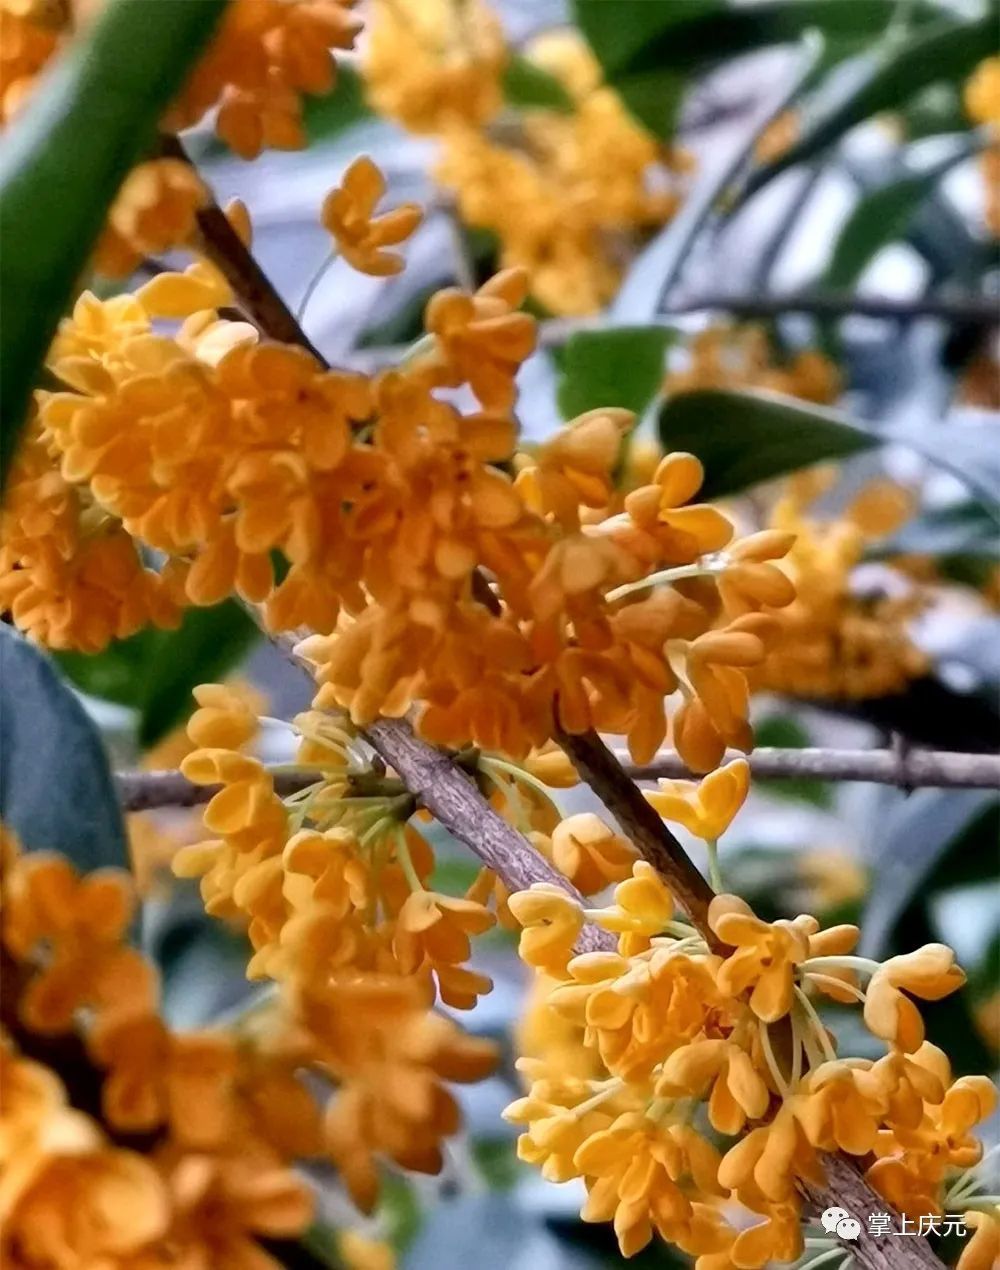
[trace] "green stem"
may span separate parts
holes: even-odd
[[[338,257],[338,253],[334,247],[330,252],[311,279],[304,293],[295,316],[297,322],[302,323],[307,308],[318,286]]]
[[[714,891],[721,894],[725,890],[719,863],[717,839],[707,839],[706,844],[708,856],[709,881]]]

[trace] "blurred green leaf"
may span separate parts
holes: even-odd
[[[1000,557],[1000,537],[996,522],[980,503],[970,499],[950,507],[926,510],[891,536],[879,541],[870,554],[879,558],[897,554],[916,554],[940,557],[979,557],[991,563]]]
[[[474,1138],[471,1143],[472,1153],[479,1171],[491,1189],[495,1191],[508,1191],[514,1187],[524,1172],[524,1167],[517,1158],[514,1138],[510,1135],[502,1137],[482,1137]]]
[[[27,848],[61,850],[82,872],[106,865],[126,866],[128,857],[125,832],[104,749],[95,726],[67,684],[59,677],[48,657],[5,625],[0,623],[0,820],[16,831]]]
[[[827,37],[856,46],[872,39],[890,23],[897,6],[896,0],[769,0],[751,5],[735,5],[722,0],[592,0],[575,0],[574,10],[579,24],[610,78],[646,70],[673,70],[689,73],[697,67],[779,43],[796,42],[807,30],[819,30]],[[923,0],[913,6],[912,20],[919,23],[942,13],[938,6]]]
[[[857,77],[849,93],[833,102],[807,125],[798,141],[782,155],[750,176],[742,198],[749,198],[782,172],[815,156],[838,140],[853,127],[876,114],[900,107],[926,87],[939,81],[963,80],[977,63],[994,52],[996,43],[997,11],[995,0],[991,0],[989,15],[975,22],[942,22],[922,29],[905,41],[894,42],[872,59],[866,72]]]
[[[861,198],[842,227],[820,285],[823,289],[846,290],[852,288],[873,258],[884,246],[905,235],[916,212],[944,174],[971,154],[971,148],[964,147],[926,170],[890,183]]]
[[[138,738],[142,748],[149,748],[187,717],[193,707],[191,692],[196,685],[223,677],[245,654],[259,636],[257,628],[239,604],[231,600],[208,608],[188,607],[178,629],[171,631],[148,628],[125,640],[115,641],[99,654],[61,653],[55,655],[62,669],[83,692],[135,709],[139,715]]]
[[[519,109],[544,109],[571,114],[575,108],[574,100],[562,83],[554,76],[526,58],[515,53],[509,59],[502,78],[502,86],[505,102]]]
[[[47,73],[25,109],[5,135],[0,157],[0,309],[6,316],[0,348],[0,469],[6,471],[43,357],[104,224],[106,212],[127,172],[155,143],[157,123],[222,14],[226,0],[188,0],[182,4],[150,4],[145,0],[119,0],[105,7],[80,40]]]
[[[871,448],[879,442],[873,436],[830,412],[789,399],[765,394],[707,390],[676,395],[666,402],[659,413],[659,434],[665,450],[690,451],[702,461],[707,476],[700,495],[710,499],[737,492],[761,482],[825,460],[842,458]]]
[[[632,327],[611,327],[601,330],[575,332],[563,349],[557,393],[558,404],[564,418],[569,419],[588,410],[611,405],[623,407],[641,415],[657,393],[663,379],[665,352],[674,336],[673,332],[662,326],[636,326]]]
[[[615,87],[633,117],[656,137],[665,140],[673,137],[677,130],[680,113],[690,80],[680,74],[659,70],[651,70],[622,77],[615,82]]]
[[[303,106],[303,123],[308,145],[323,144],[359,122],[377,117],[365,98],[365,83],[358,70],[342,60],[338,60],[336,82],[332,92],[316,96],[305,96]]]
[[[754,782],[754,788],[765,790],[774,797],[804,802],[825,809],[832,805],[832,796],[829,783],[816,778],[797,777],[769,780],[757,778]],[[755,747],[803,748],[811,745],[811,739],[805,729],[793,718],[787,715],[772,715],[755,724],[754,731]]]

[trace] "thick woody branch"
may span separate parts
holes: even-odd
[[[490,805],[467,775],[444,754],[419,739],[405,719],[381,719],[364,734],[379,756],[396,771],[410,790],[439,820],[509,884],[519,888],[537,881],[554,883],[573,894],[571,886]],[[597,736],[559,738],[580,770],[645,857],[661,870],[699,928],[707,930],[705,919],[713,892]],[[199,221],[207,253],[224,271],[247,309],[267,335],[314,350],[277,294],[244,247],[215,207],[202,212]],[[848,1207],[849,1197],[861,1213],[887,1209],[847,1161],[834,1161],[829,1190],[816,1200],[824,1206]],[[902,1270],[901,1265],[874,1240],[857,1244],[857,1261],[867,1270]],[[908,1265],[941,1270],[941,1265],[924,1240],[908,1239]],[[587,927],[578,947],[581,951],[608,947],[612,937],[594,927]],[[295,636],[285,635],[275,640],[294,659]],[[851,1189],[843,1204],[835,1183],[840,1174]],[[244,279],[252,294],[244,294]]]

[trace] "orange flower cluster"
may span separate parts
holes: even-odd
[[[459,1128],[459,1109],[444,1082],[479,1079],[495,1064],[493,1046],[464,1036],[454,1024],[429,1010],[432,999],[426,979],[339,960],[315,935],[325,920],[331,943],[344,931],[328,918],[337,894],[336,834],[295,834],[289,845],[288,890],[312,890],[314,899],[291,910],[301,928],[282,949],[291,955],[277,1004],[255,1008],[238,1031],[172,1032],[158,1015],[156,974],[140,954],[123,943],[132,912],[131,889],[125,875],[105,869],[81,879],[65,859],[47,852],[21,857],[11,838],[4,840],[3,947],[16,968],[5,981],[17,1045],[31,1054],[32,1036],[81,1036],[90,1062],[102,1072],[99,1107],[70,1108],[57,1073],[17,1055],[13,1042],[4,1040],[4,1106],[0,1107],[0,1246],[25,1267],[94,1265],[106,1254],[109,1266],[140,1270],[168,1253],[193,1265],[243,1265],[278,1266],[253,1243],[256,1238],[300,1235],[313,1212],[310,1191],[288,1170],[293,1161],[331,1156],[358,1205],[370,1210],[379,1194],[378,1162],[384,1156],[409,1169],[433,1173],[441,1167],[441,1138]],[[236,715],[213,703],[200,710],[202,731],[236,726]],[[417,939],[451,954],[450,929],[432,930],[415,922]],[[309,1074],[337,1088],[324,1108],[302,1079]],[[260,887],[259,871],[243,869],[241,891]],[[115,1140],[140,1141],[146,1154],[116,1149]],[[78,1260],[62,1259],[60,1239]],[[75,1070],[88,1059],[71,1052]],[[117,1202],[130,1189],[135,1205]],[[112,1201],[114,1221],[100,1217]],[[313,956],[298,955],[311,938]]]
[[[615,91],[604,84],[597,61],[577,32],[561,31],[540,36],[524,49],[524,56],[540,71],[553,76],[566,95],[565,109],[530,108],[518,115],[503,114],[502,77],[509,55],[497,17],[479,0],[456,9],[446,0],[387,0],[376,5],[363,69],[374,108],[415,132],[437,134],[443,147],[436,176],[454,194],[462,221],[498,235],[501,266],[526,268],[533,296],[552,312],[568,314],[595,312],[613,296],[624,266],[649,232],[667,222],[677,211],[690,161],[685,154],[658,143],[630,114]]]
[[[355,725],[421,705],[420,729],[427,738],[458,747],[471,743],[519,758],[548,744],[558,728],[625,733],[638,761],[649,758],[667,736],[666,697],[679,698],[671,723],[674,745],[697,772],[715,768],[726,746],[749,747],[747,670],[762,663],[778,628],[772,613],[793,599],[793,587],[772,561],[787,552],[792,537],[772,532],[733,542],[733,524],[713,506],[690,503],[702,480],[701,466],[691,455],[669,455],[615,513],[614,469],[631,414],[610,407],[583,415],[531,455],[515,459],[514,375],[535,344],[535,323],[517,310],[527,288],[523,272],[503,272],[473,294],[443,290],[426,307],[427,337],[407,364],[372,378],[323,369],[302,349],[259,342],[253,327],[217,316],[232,297],[221,274],[201,260],[181,274],[162,274],[133,294],[102,302],[85,293],[54,341],[48,365],[67,390],[39,393],[37,423],[7,493],[0,593],[24,628],[38,638],[93,648],[147,619],[172,622],[179,603],[212,604],[234,592],[262,606],[271,629],[309,628],[320,633],[301,647],[317,667],[317,707],[347,707]],[[88,569],[89,555],[110,552],[109,541],[126,555],[117,575]],[[465,415],[439,393],[465,386],[480,408]],[[133,541],[163,554],[160,572],[144,574]],[[39,493],[51,489],[52,515],[39,515]],[[78,637],[74,616],[85,608],[90,629]],[[153,325],[165,319],[181,322],[173,337]],[[275,560],[289,566],[278,582]]]
[[[771,526],[795,539],[781,566],[795,587],[796,599],[782,612],[782,632],[763,664],[749,672],[753,687],[807,697],[834,699],[862,699],[900,692],[910,680],[927,672],[928,659],[912,641],[906,624],[920,612],[925,602],[919,589],[909,587],[902,593],[867,596],[857,590],[852,577],[870,542],[892,532],[910,515],[911,501],[906,491],[886,481],[874,482],[861,491],[836,521],[822,521],[808,517],[808,505],[828,483],[829,473],[818,473],[793,478],[772,511]]]
[[[851,953],[859,931],[848,925],[823,930],[811,916],[765,923],[735,896],[718,895],[708,911],[714,947],[675,914],[674,898],[649,864],[637,861],[607,907],[587,911],[558,889],[538,885],[509,897],[510,909],[523,925],[520,954],[547,986],[544,1016],[535,1006],[534,1056],[519,1061],[529,1092],[506,1110],[507,1118],[524,1126],[517,1152],[553,1182],[582,1177],[588,1191],[583,1220],[613,1222],[623,1256],[631,1256],[657,1235],[696,1258],[698,1270],[756,1267],[798,1259],[804,1249],[798,1181],[824,1184],[823,1152],[875,1158],[865,1173],[870,1183],[906,1214],[944,1212],[946,1193],[962,1195],[977,1228],[961,1266],[986,1266],[981,1253],[996,1237],[987,1199],[976,1201],[966,1171],[981,1159],[982,1148],[972,1131],[996,1106],[996,1092],[985,1076],[953,1079],[945,1054],[927,1042],[914,998],[937,1001],[965,982],[950,950],[936,943],[879,964]],[[881,1059],[839,1058],[815,1007],[822,998],[863,1006],[864,1024],[888,1049]],[[617,949],[572,955],[585,918],[617,939]],[[584,1053],[567,1062],[574,1041]]]
[[[776,364],[769,340],[764,330],[755,326],[732,327],[716,325],[694,335],[686,350],[688,360],[686,365],[670,372],[665,378],[662,391],[666,396],[707,389],[761,389],[779,393],[819,404],[832,404],[840,394],[841,380],[836,366],[823,354],[815,350],[804,350],[797,353],[784,365]]]
[[[281,1266],[264,1252],[257,1238],[297,1236],[312,1218],[312,1196],[288,1168],[290,1161],[322,1151],[321,1114],[299,1079],[305,1058],[293,1044],[265,1046],[222,1032],[172,1033],[157,1014],[157,982],[152,966],[124,942],[134,903],[127,875],[106,868],[81,878],[62,856],[40,852],[22,856],[10,835],[4,837],[3,900],[4,1018],[9,1028],[0,1041],[0,1259],[28,1270],[64,1270],[101,1265],[109,1270],[142,1270],[158,1264]],[[39,1036],[48,1066],[30,1057]]]
[[[214,109],[216,133],[241,157],[252,160],[266,147],[296,149],[306,145],[302,121],[302,94],[326,94],[334,87],[336,66],[331,50],[351,49],[361,24],[350,12],[355,0],[234,0],[226,9],[217,32],[161,124],[167,132],[189,128]],[[187,243],[205,193],[201,182],[186,162],[168,158],[149,158],[129,175],[117,196],[95,255],[94,268],[114,278],[130,274],[144,257]],[[36,79],[51,58],[102,8],[105,0],[69,0],[59,4],[27,4],[19,0],[0,2],[0,126],[9,123],[32,94]]]

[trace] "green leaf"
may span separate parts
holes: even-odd
[[[0,624],[0,819],[17,832],[26,848],[61,850],[84,872],[103,865],[127,865],[126,837],[118,803],[98,731],[75,695],[58,675],[49,659],[7,626]]]
[[[521,55],[512,54],[503,73],[502,86],[505,102],[519,109],[543,109],[572,114],[575,108],[574,100],[563,84],[554,76]]]
[[[798,164],[809,160],[838,140],[853,127],[878,113],[900,107],[922,90],[938,81],[963,80],[977,63],[995,51],[997,18],[995,3],[991,3],[990,15],[975,22],[944,22],[924,29],[905,41],[888,46],[884,54],[872,58],[868,70],[858,77],[848,95],[835,101],[810,122],[797,142],[779,158],[752,174],[747,183],[744,199],[757,192],[779,174]]]
[[[565,420],[595,408],[613,405],[623,407],[641,415],[657,393],[663,378],[665,352],[673,337],[671,330],[661,326],[634,326],[574,333],[564,346],[557,394],[559,407]]]
[[[769,780],[757,778],[754,782],[756,788],[765,790],[775,797],[804,802],[826,809],[833,805],[829,783],[817,778],[796,777]],[[809,746],[811,741],[807,732],[793,717],[782,715],[772,715],[754,725],[755,747],[803,748]]]
[[[707,475],[700,495],[709,499],[738,492],[755,484],[827,460],[844,458],[876,446],[879,439],[831,412],[776,395],[710,390],[680,394],[666,401],[659,414],[659,432],[664,449],[693,452],[702,462]]]
[[[755,484],[826,460],[842,459],[882,444],[900,444],[913,449],[944,470],[950,472],[976,493],[986,514],[1000,525],[1000,455],[993,454],[974,429],[944,425],[917,428],[894,426],[875,432],[842,413],[770,393],[706,390],[676,395],[665,403],[659,415],[660,439],[667,450],[687,450],[701,459],[707,471],[702,493],[707,499],[738,492]]]
[[[970,148],[962,148],[926,170],[889,183],[860,199],[841,230],[821,283],[823,289],[846,290],[852,288],[867,266],[882,247],[906,234],[913,217],[943,175],[959,162],[969,157]]]
[[[173,631],[146,629],[125,640],[117,641],[98,654],[62,653],[54,655],[63,670],[83,692],[135,709],[139,716],[138,740],[147,749],[185,719],[192,709],[191,691],[196,685],[223,677],[242,658],[260,633],[237,602],[229,600],[209,608],[187,608],[181,626]]]
[[[192,707],[191,690],[199,684],[217,679],[233,667],[259,637],[259,630],[239,604],[231,599],[210,608],[189,608],[181,627],[175,632],[155,632],[157,641],[146,669],[146,682],[141,701],[139,741],[143,748],[148,748],[186,718]]]
[[[918,554],[939,557],[975,557],[991,562],[1000,558],[1000,539],[995,521],[978,502],[967,500],[952,507],[926,510],[916,519],[908,523],[890,537],[879,542],[872,554],[879,557],[901,554]]]
[[[668,139],[676,133],[679,115],[688,86],[688,79],[680,74],[659,70],[651,70],[621,77],[615,81],[615,87],[633,117],[657,138]]]
[[[107,6],[80,41],[55,64],[5,137],[0,157],[0,310],[7,315],[0,347],[0,469],[6,471],[42,360],[103,226],[106,213],[124,177],[155,143],[157,123],[223,12],[226,0],[204,0],[151,4],[146,0],[118,0]]]
[[[750,5],[733,5],[721,0],[577,0],[574,6],[578,23],[610,77],[653,68],[689,72],[696,68],[771,45],[796,41],[808,30],[818,30],[846,51],[872,40],[889,24],[897,7],[897,0],[768,0]],[[942,16],[939,6],[922,0],[913,6],[911,18],[916,23]]]
[[[331,92],[317,96],[305,96],[303,107],[303,122],[308,145],[322,144],[357,124],[376,117],[365,97],[365,83],[357,69],[342,60],[338,60],[335,86]]]

